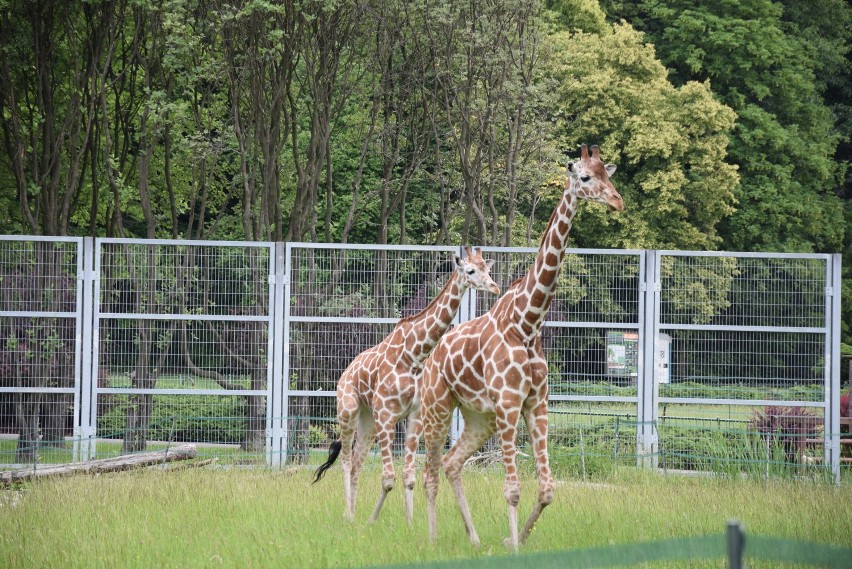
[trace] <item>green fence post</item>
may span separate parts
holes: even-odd
[[[744,569],[743,558],[745,539],[744,529],[741,523],[735,520],[729,520],[727,526],[727,543],[728,565],[729,569]]]

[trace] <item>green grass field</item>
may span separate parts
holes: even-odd
[[[425,498],[419,484],[416,493],[416,519],[412,528],[405,523],[402,490],[393,491],[378,522],[372,525],[366,522],[379,490],[378,472],[372,464],[363,477],[356,523],[344,523],[342,516],[342,476],[337,465],[320,484],[310,485],[312,470],[296,468],[277,471],[232,469],[151,470],[94,476],[80,476],[40,481],[0,492],[0,566],[5,568],[190,567],[290,567],[305,568],[358,567],[509,555],[501,541],[507,533],[501,468],[465,471],[465,486],[482,544],[478,550],[469,544],[447,483],[442,477],[439,498],[439,543],[432,546],[427,537]],[[852,547],[852,494],[848,485],[835,486],[818,482],[783,480],[737,480],[659,475],[621,467],[608,478],[592,483],[560,479],[553,505],[546,510],[521,554],[636,543],[679,537],[722,535],[728,518],[742,520],[748,534]],[[709,561],[651,563],[645,567],[725,567],[722,557]],[[521,502],[522,517],[528,512],[535,494],[535,479],[525,473]],[[778,567],[776,562],[749,561],[749,567]]]

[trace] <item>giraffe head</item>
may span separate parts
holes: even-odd
[[[590,157],[587,145],[583,144],[581,148],[581,159],[576,162],[569,161],[567,165],[568,181],[565,191],[571,191],[580,199],[602,202],[619,211],[623,211],[623,200],[612,184],[609,178],[616,170],[616,166],[612,164],[604,164],[599,157],[599,149],[596,145],[591,147],[592,153]]]
[[[460,282],[465,283],[465,285],[476,290],[487,291],[495,294],[499,294],[500,290],[497,284],[491,278],[489,272],[495,260],[490,260],[486,261],[481,254],[481,249],[478,253],[470,247],[465,247],[466,255],[463,259],[457,255],[454,258],[455,268],[459,276]]]

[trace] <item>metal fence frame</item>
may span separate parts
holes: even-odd
[[[293,273],[293,252],[300,249],[434,252],[463,255],[462,247],[251,242],[99,239],[66,237],[0,236],[0,245],[5,241],[52,241],[77,243],[76,312],[0,311],[0,317],[50,317],[75,318],[76,336],[75,388],[0,387],[0,393],[56,392],[74,394],[73,460],[85,460],[95,456],[97,397],[114,393],[131,394],[243,396],[266,396],[266,463],[277,468],[287,461],[290,445],[287,422],[289,405],[292,397],[334,397],[334,390],[291,390],[288,379],[291,366],[291,326],[303,322],[336,322],[340,318],[296,316],[290,311]],[[545,327],[570,329],[589,328],[636,330],[639,336],[638,371],[635,396],[579,395],[552,395],[552,401],[579,401],[628,403],[636,405],[636,427],[637,463],[656,468],[660,442],[657,428],[660,404],[669,403],[692,403],[734,405],[768,405],[783,404],[821,409],[824,414],[824,462],[839,479],[840,448],[839,433],[840,363],[839,359],[841,255],[578,249],[570,249],[568,255],[621,256],[635,257],[638,268],[638,312],[634,320],[628,322],[548,320]],[[269,314],[255,317],[268,327],[267,350],[267,388],[262,390],[135,389],[102,387],[98,385],[98,336],[102,320],[113,318],[149,319],[224,320],[226,316],[201,314],[157,314],[147,315],[100,312],[100,255],[104,245],[118,243],[152,246],[256,247],[268,249]],[[816,334],[824,339],[824,398],[819,401],[777,401],[773,399],[696,399],[660,396],[655,371],[661,363],[656,356],[659,334],[668,329],[708,330],[741,330],[745,328],[755,332],[783,332]],[[661,263],[665,257],[715,257],[813,260],[825,264],[825,294],[824,323],[819,326],[742,326],[703,324],[672,324],[661,320]],[[456,317],[456,323],[475,317],[479,311],[476,295],[470,290]],[[535,254],[536,248],[482,247],[484,254]],[[365,318],[362,322],[389,325],[395,323],[396,318]]]
[[[273,389],[280,381],[276,382],[274,330],[280,309],[275,303],[275,244],[267,242],[202,241],[198,240],[151,240],[104,238],[92,240],[87,238],[86,242],[93,252],[86,257],[93,261],[90,272],[85,273],[92,294],[86,296],[90,299],[90,331],[82,336],[84,358],[89,358],[84,367],[89,373],[84,373],[81,387],[83,404],[79,432],[75,439],[81,441],[80,460],[87,460],[95,457],[95,442],[98,436],[97,427],[97,398],[106,395],[208,395],[220,397],[260,396],[266,397],[266,447],[267,463],[273,464],[273,440],[275,411],[273,405],[276,398]],[[208,321],[212,322],[233,321],[255,321],[267,324],[269,332],[267,339],[266,388],[261,390],[243,389],[239,390],[197,389],[129,388],[102,387],[98,385],[99,353],[99,337],[102,322],[108,319]],[[103,247],[110,244],[142,245],[146,247],[169,246],[194,247],[232,247],[265,249],[269,251],[266,278],[268,283],[269,309],[267,315],[177,314],[168,313],[138,314],[130,312],[101,312],[101,266]]]
[[[81,386],[87,375],[84,361],[83,338],[85,334],[85,306],[89,297],[81,286],[85,270],[84,239],[76,237],[14,236],[0,236],[0,246],[5,242],[34,242],[72,243],[76,245],[76,268],[75,311],[15,310],[0,310],[0,318],[74,318],[76,339],[74,363],[74,376],[73,387],[0,387],[0,393],[21,394],[29,393],[58,394],[73,394],[74,434],[72,451],[74,460],[82,460],[77,426],[80,424],[81,410],[86,403]]]
[[[839,481],[840,445],[840,421],[839,408],[841,387],[840,376],[840,324],[841,254],[753,253],[749,252],[705,252],[660,250],[648,252],[648,266],[646,292],[648,297],[646,306],[652,307],[652,314],[646,315],[644,344],[655,351],[662,330],[722,331],[805,334],[822,335],[824,348],[823,400],[817,401],[762,399],[660,397],[659,383],[654,380],[655,369],[660,363],[646,349],[643,372],[645,387],[644,403],[653,414],[649,439],[651,447],[652,465],[656,468],[659,449],[659,435],[657,431],[659,405],[667,403],[689,403],[731,405],[775,405],[821,409],[824,415],[824,463],[829,465],[835,478]],[[824,320],[822,326],[810,326],[682,324],[662,322],[660,312],[662,287],[661,260],[667,257],[690,258],[708,257],[742,259],[807,260],[824,263]]]

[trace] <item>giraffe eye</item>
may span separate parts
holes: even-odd
[[[586,175],[588,176],[581,176],[581,178],[580,178],[582,182],[588,182],[590,180],[590,176]]]
[[[466,272],[471,275],[473,275],[475,271],[473,268],[468,268]]]

